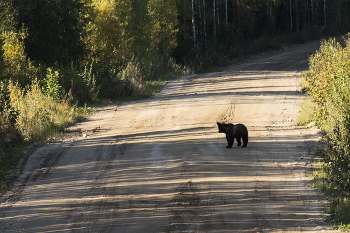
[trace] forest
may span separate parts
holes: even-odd
[[[349,31],[350,0],[0,0],[0,162],[0,177],[6,177],[10,169],[18,162],[18,158],[8,151],[24,142],[40,142],[55,137],[67,126],[86,116],[90,110],[88,104],[116,100],[133,96],[145,97],[153,94],[161,80],[178,75],[195,72],[204,72],[207,67],[224,65],[229,61],[263,51],[283,48],[286,44],[301,43],[332,35],[339,35]],[[6,189],[9,183],[0,178],[0,189]]]

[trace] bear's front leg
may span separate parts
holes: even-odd
[[[233,142],[234,142],[234,138],[231,138],[227,135],[226,137],[228,144],[226,147],[227,148],[232,148]]]

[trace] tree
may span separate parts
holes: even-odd
[[[136,57],[142,56],[147,53],[150,48],[151,41],[150,32],[150,25],[151,19],[148,13],[148,0],[131,0],[131,4],[130,23],[128,26],[128,37],[131,38],[130,44],[134,53]]]
[[[6,70],[6,58],[4,58],[5,54],[4,47],[5,41],[7,38],[8,32],[13,31],[15,23],[14,18],[14,9],[13,9],[11,0],[3,0],[1,1],[0,2],[0,77],[1,77],[5,76]]]
[[[73,61],[77,61],[85,55],[85,46],[82,40],[85,32],[85,27],[89,20],[89,16],[91,12],[91,8],[89,0],[13,0],[17,11],[17,28],[25,27],[28,34],[24,41],[25,45],[25,52],[31,60],[51,66],[57,63],[68,64]]]
[[[125,66],[128,60],[132,57],[129,44],[131,40],[130,36],[127,32],[127,28],[130,23],[131,5],[130,0],[118,0],[114,1],[103,1],[94,3],[94,19],[89,23],[88,30],[89,31],[88,35],[85,39],[91,53],[90,55],[90,59],[104,67],[114,67]]]
[[[166,55],[170,55],[177,44],[176,38],[176,34],[178,30],[177,27],[177,15],[178,15],[175,2],[172,0],[150,0],[148,4],[148,8],[151,19],[151,41],[152,47],[158,50],[161,54]]]

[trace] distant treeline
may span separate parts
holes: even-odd
[[[2,78],[15,78],[25,84],[37,74],[20,73],[28,69],[28,63],[36,68],[54,67],[54,69],[84,69],[89,66],[96,77],[96,84],[102,89],[110,87],[108,78],[114,77],[130,65],[129,69],[137,69],[143,79],[153,79],[165,72],[173,71],[175,63],[180,63],[199,71],[208,66],[236,56],[270,48],[276,48],[280,43],[293,39],[297,42],[318,38],[323,34],[337,34],[347,32],[350,24],[350,0],[151,0],[1,0],[0,6],[0,74]],[[101,97],[115,97],[107,89],[106,94],[100,93]],[[66,89],[73,84],[67,81],[63,85]],[[130,94],[128,90],[124,94]]]

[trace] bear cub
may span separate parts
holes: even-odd
[[[232,148],[233,142],[234,144],[234,139],[236,139],[238,143],[237,146],[241,146],[241,138],[243,142],[243,143],[242,147],[246,147],[248,142],[248,131],[245,125],[241,124],[229,124],[221,123],[217,122],[219,133],[225,133],[228,144],[226,147],[227,148]]]

